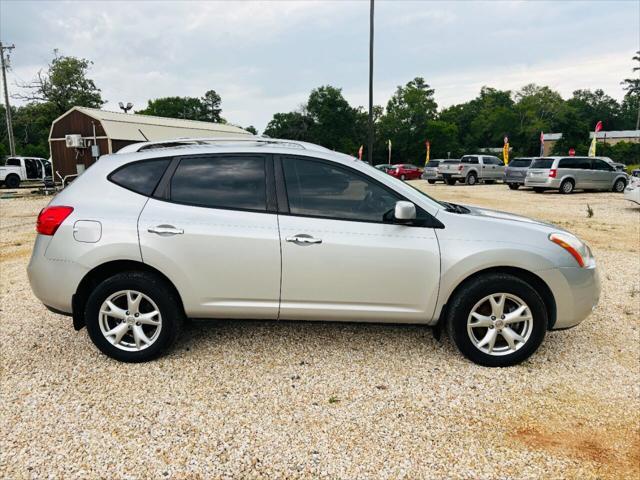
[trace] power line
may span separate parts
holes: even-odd
[[[11,111],[9,100],[8,88],[6,74],[7,65],[5,61],[5,50],[10,51],[15,48],[14,44],[5,46],[0,41],[0,55],[4,90],[6,117],[7,128],[8,134],[10,155],[15,156],[15,143],[13,133]]]

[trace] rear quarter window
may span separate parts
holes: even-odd
[[[552,159],[543,158],[541,159],[537,159],[533,161],[530,168],[535,169],[549,169],[552,167],[554,160]]]
[[[109,176],[109,180],[120,186],[146,196],[150,196],[154,191],[166,169],[171,161],[170,157],[165,159],[145,160],[132,163],[119,168]]]

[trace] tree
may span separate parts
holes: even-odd
[[[426,124],[426,136],[430,143],[430,158],[434,159],[439,158],[448,158],[448,153],[454,158],[458,156],[462,153],[460,147],[458,136],[458,127],[454,124],[438,120],[428,120]]]
[[[640,94],[640,77],[635,78],[631,78],[625,79],[620,83],[625,86],[623,87],[627,94]],[[637,51],[635,55],[631,59],[638,62],[638,66],[634,66],[632,70],[633,72],[640,71],[640,51]]]
[[[574,109],[578,118],[592,129],[598,121],[602,121],[606,130],[617,130],[622,128],[621,121],[621,106],[615,99],[605,94],[603,90],[599,89],[593,91],[586,89],[584,90],[577,90],[573,92],[573,96],[566,102],[567,106]]]
[[[299,112],[276,113],[265,129],[264,134],[270,137],[294,140],[309,141],[309,131],[313,121],[310,117],[303,113]]]
[[[621,110],[621,114],[624,124],[628,126],[634,124],[636,130],[640,128],[640,76],[635,78],[623,80],[624,89],[626,91]],[[640,52],[638,50],[632,59],[638,62],[639,64],[633,67],[633,72],[640,71]],[[635,118],[635,122],[631,121]]]
[[[193,120],[203,120],[203,104],[199,98],[191,97],[184,97],[172,96],[149,100],[146,108],[135,113],[170,118],[175,118]]]
[[[392,162],[414,163],[418,164],[422,162],[424,143],[427,136],[426,131],[427,121],[436,119],[437,105],[433,97],[434,91],[421,77],[417,77],[403,86],[398,86],[396,92],[388,102],[385,115],[380,119],[380,133],[385,141],[389,138],[392,142]]]
[[[311,91],[305,110],[312,122],[310,128],[310,140],[331,149],[347,153],[353,153],[359,146],[356,136],[356,130],[358,111],[351,106],[343,96],[341,89],[330,86],[322,86]]]
[[[55,107],[55,113],[53,119],[75,106],[99,108],[105,103],[101,96],[101,91],[87,75],[88,71],[93,63],[86,59],[69,56],[60,56],[58,50],[54,50],[54,58],[48,66],[46,72],[40,70],[32,82],[21,86],[27,89],[30,93],[17,95],[20,98],[29,102],[50,103]]]
[[[219,94],[217,94],[215,90],[208,90],[201,99],[201,120],[218,123],[226,123],[220,115],[221,113],[221,98]]]
[[[253,134],[254,135],[258,135],[258,131],[253,125],[249,125],[249,126],[243,129]]]
[[[545,86],[541,87],[534,84],[528,84],[515,94],[516,102],[515,108],[519,119],[519,131],[523,154],[535,155],[539,153],[539,136],[541,131],[548,132],[559,131],[559,121],[566,108],[564,101],[559,93]]]

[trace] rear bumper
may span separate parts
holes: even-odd
[[[442,180],[442,176],[436,172],[434,172],[424,171],[421,177],[426,180]]]
[[[28,278],[33,292],[40,301],[51,310],[60,313],[72,314],[72,297],[75,293],[80,282],[89,270],[73,261],[50,259],[45,256],[45,252],[51,237],[37,235],[31,259],[27,268]]]
[[[536,272],[549,286],[554,296],[556,304],[556,321],[550,328],[554,330],[570,328],[577,325],[590,315],[597,305],[600,297],[600,277],[596,266],[590,268],[572,267],[566,267]]]
[[[524,185],[528,187],[536,187],[552,189],[559,189],[560,185],[560,180],[556,178],[546,177],[526,177],[525,180]]]
[[[511,184],[515,184],[524,185],[525,183],[525,177],[523,177],[517,176],[519,177],[511,176],[507,176],[503,178],[504,183]]]

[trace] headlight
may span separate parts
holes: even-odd
[[[591,251],[587,244],[586,244],[576,237],[566,233],[554,233],[549,235],[549,240],[550,240],[563,248],[572,255],[579,265],[581,267],[588,267],[592,265],[594,261]]]

